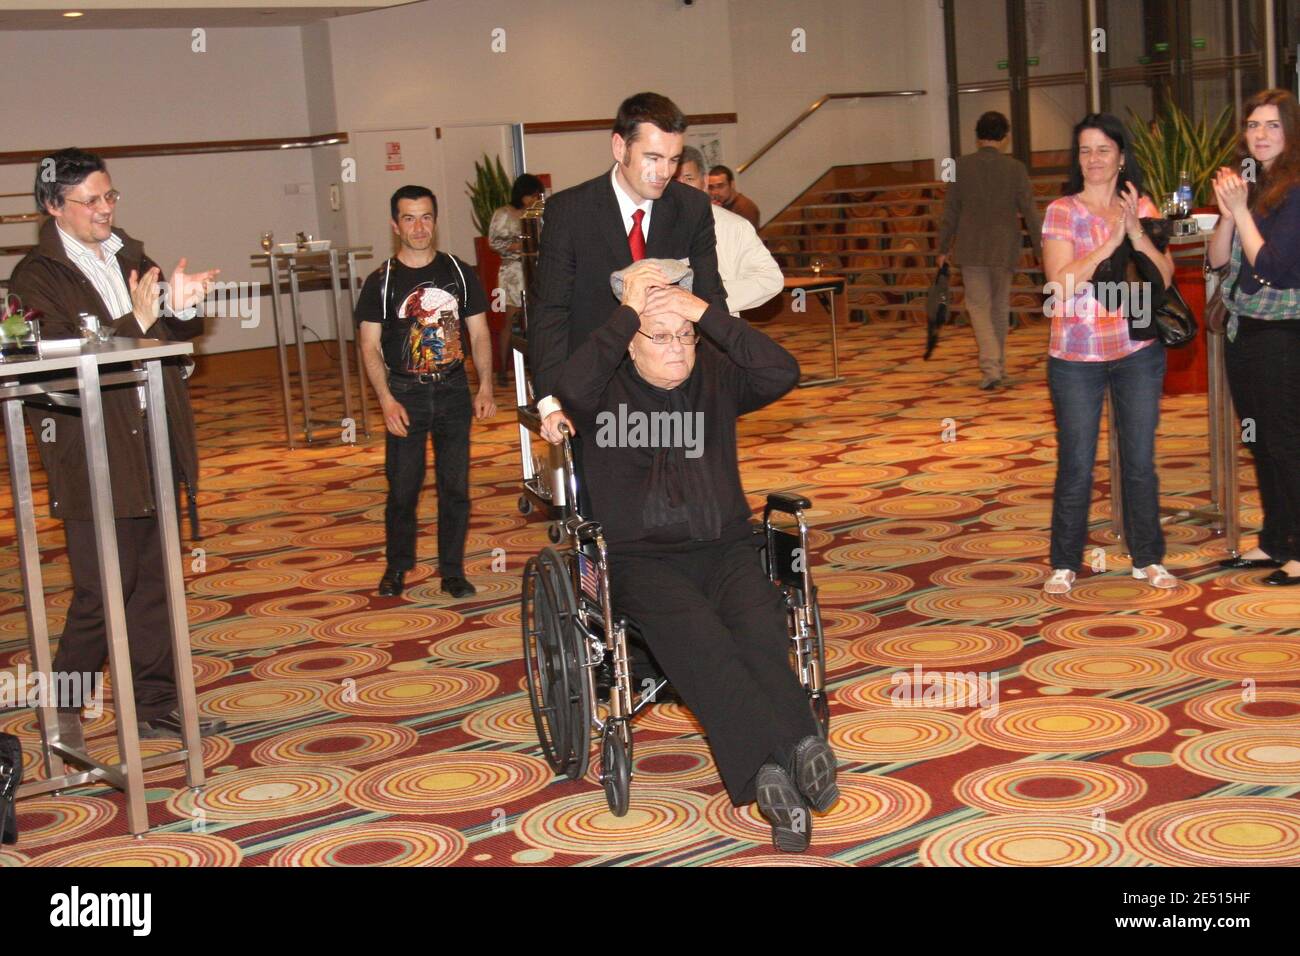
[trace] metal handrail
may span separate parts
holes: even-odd
[[[742,172],[751,166],[786,136],[827,103],[832,100],[875,98],[908,97],[926,95],[926,90],[893,90],[889,91],[877,91],[830,93],[824,95],[810,105],[794,120],[745,162],[737,166],[736,173]]]

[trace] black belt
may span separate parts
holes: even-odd
[[[463,361],[458,361],[453,364],[441,370],[429,373],[414,373],[398,372],[388,369],[389,377],[410,382],[417,382],[421,384],[430,384],[443,382],[463,369]]]

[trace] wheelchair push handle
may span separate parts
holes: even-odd
[[[792,515],[797,515],[802,511],[811,508],[812,504],[807,497],[785,493],[770,493],[767,497],[767,508],[774,511],[778,511]]]

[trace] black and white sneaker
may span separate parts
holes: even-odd
[[[811,815],[804,800],[785,769],[777,763],[766,763],[759,769],[756,779],[756,800],[761,813],[771,823],[773,843],[776,849],[785,852],[803,852],[809,847],[811,832]]]
[[[820,813],[828,811],[840,797],[836,780],[837,759],[831,747],[820,736],[810,735],[799,742],[795,749],[793,760],[795,780],[798,789],[814,810]]]

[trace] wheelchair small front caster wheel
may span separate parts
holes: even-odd
[[[602,741],[601,754],[601,780],[608,806],[612,814],[617,817],[624,816],[628,812],[631,769],[631,757],[630,750],[616,722],[611,720],[605,727]]]
[[[518,500],[517,506],[520,513],[525,516],[529,515],[533,509],[532,501],[526,496],[521,496]]]
[[[548,539],[554,544],[559,544],[563,538],[563,532],[559,521],[550,523],[547,530]]]

